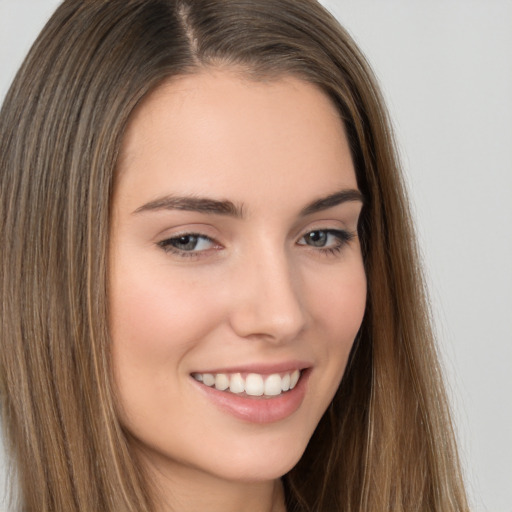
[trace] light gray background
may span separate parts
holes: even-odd
[[[323,0],[363,49],[381,81],[394,123],[417,222],[419,236],[429,280],[434,315],[453,405],[473,512],[512,512],[512,136],[512,0]],[[17,68],[43,24],[58,4],[58,0],[0,0],[0,99],[4,96]]]

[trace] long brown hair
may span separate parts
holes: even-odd
[[[359,227],[369,288],[366,315],[340,387],[297,466],[284,479],[288,511],[427,511],[450,512],[468,510],[432,335],[416,246],[388,119],[373,73],[348,33],[314,0],[65,0],[47,24],[23,64],[5,100],[0,116],[0,189],[1,255],[0,392],[8,447],[14,459],[23,511],[148,512],[154,510],[154,495],[129,447],[116,415],[115,391],[110,370],[107,291],[110,202],[117,158],[126,124],[135,106],[164,80],[220,64],[235,67],[251,79],[273,79],[290,73],[318,86],[335,101],[346,127],[360,187],[366,199]]]

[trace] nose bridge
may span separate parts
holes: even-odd
[[[240,262],[238,285],[240,291],[232,308],[231,322],[234,329],[240,336],[258,336],[280,342],[286,341],[294,338],[305,327],[305,315],[303,303],[300,292],[300,277],[287,254],[285,248],[265,245],[265,247],[250,251]]]

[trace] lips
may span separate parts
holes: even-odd
[[[255,367],[251,368],[241,368],[219,371],[195,372],[191,374],[191,380],[200,393],[223,412],[242,420],[253,423],[260,424],[275,422],[286,419],[298,410],[303,401],[306,394],[307,384],[312,368],[305,365],[295,365],[284,370],[284,364],[270,368]]]

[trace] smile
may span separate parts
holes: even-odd
[[[239,395],[244,394],[248,396],[260,396],[275,397],[294,389],[300,379],[301,373],[297,368],[296,370],[279,374],[277,373],[266,375],[255,373],[249,373],[244,376],[242,373],[193,373],[192,376],[195,380],[209,387],[213,387],[217,390],[231,393]]]

